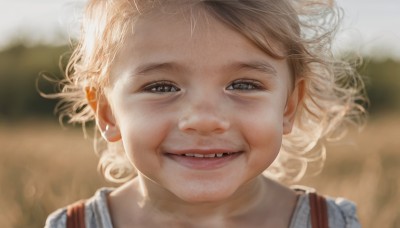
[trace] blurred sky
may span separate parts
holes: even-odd
[[[66,42],[68,35],[76,36],[78,29],[78,25],[77,20],[80,10],[84,4],[85,0],[0,0],[0,50],[11,43],[23,41],[29,44],[45,43],[58,44]],[[345,10],[345,20],[335,46],[339,50],[347,49],[351,47],[365,54],[380,56],[388,54],[400,59],[400,0],[337,0],[338,4]]]

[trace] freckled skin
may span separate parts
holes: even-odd
[[[266,202],[271,202],[271,196],[266,196],[266,192],[271,193],[281,188],[259,176],[271,164],[278,154],[281,145],[282,135],[290,132],[292,121],[297,103],[297,96],[289,96],[291,80],[288,66],[286,60],[276,60],[264,53],[248,40],[238,33],[210,17],[205,21],[199,20],[193,34],[190,29],[190,23],[178,15],[170,16],[151,14],[137,21],[134,32],[127,40],[112,69],[111,82],[106,94],[108,102],[100,115],[109,126],[108,130],[113,130],[120,134],[126,153],[133,165],[137,168],[139,177],[130,185],[142,191],[123,190],[117,191],[110,196],[112,203],[118,212],[117,204],[118,194],[138,199],[140,193],[147,203],[158,199],[158,204],[178,213],[180,207],[209,218],[209,212],[189,208],[195,205],[200,210],[205,204],[218,209],[218,214],[215,210],[213,215],[221,215],[235,207],[255,205],[256,199]],[[218,169],[201,170],[185,167],[165,154],[188,149],[201,149],[205,150],[222,149],[233,152],[241,152],[239,156]],[[251,63],[265,63],[274,70],[269,71],[256,69]],[[285,189],[281,194],[287,194],[293,205],[294,195]]]

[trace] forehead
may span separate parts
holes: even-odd
[[[154,9],[150,12],[138,18],[135,22],[131,33],[126,37],[124,46],[119,54],[114,68],[124,68],[128,67],[134,69],[140,66],[151,63],[160,63],[171,62],[192,68],[201,68],[205,71],[214,69],[235,62],[268,62],[272,65],[278,65],[284,69],[279,69],[283,74],[287,74],[287,66],[286,61],[277,60],[269,56],[243,35],[222,22],[218,20],[205,10],[200,8],[165,7]],[[278,51],[282,49],[279,43],[274,42]]]
[[[154,8],[138,18],[135,22],[133,28],[133,38],[137,39],[141,37],[152,38],[157,34],[167,34],[180,37],[190,35],[190,39],[187,40],[191,42],[196,38],[207,39],[213,40],[219,37],[214,35],[215,30],[222,29],[221,33],[229,31],[236,36],[239,35],[245,37],[256,46],[256,44],[245,35],[244,28],[252,26],[243,21],[243,29],[234,29],[232,24],[227,24],[221,21],[219,17],[212,13],[210,9],[198,3],[196,4],[168,4]],[[279,55],[283,55],[284,51],[284,44],[274,39],[267,34],[260,34],[265,33],[257,28],[254,32],[254,35],[259,37],[274,46]],[[163,37],[169,44],[170,38],[168,41],[168,37]],[[239,18],[243,17],[240,15],[235,15],[235,17]],[[252,13],[246,13],[247,17]],[[254,20],[251,24],[257,24]],[[255,20],[258,18],[252,18]]]

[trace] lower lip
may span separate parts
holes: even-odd
[[[227,156],[210,158],[202,158],[185,156],[170,154],[166,154],[167,157],[184,166],[191,169],[205,170],[209,170],[221,168],[240,156],[243,152],[239,152]]]

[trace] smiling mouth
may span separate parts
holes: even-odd
[[[220,153],[208,154],[204,154],[190,153],[178,155],[181,156],[187,157],[202,158],[220,158],[232,155],[238,152],[228,152],[226,153]]]
[[[243,154],[243,150],[238,152],[228,152],[206,153],[166,153],[165,155],[169,158],[181,165],[191,169],[202,170],[212,170],[220,168],[229,164]]]

